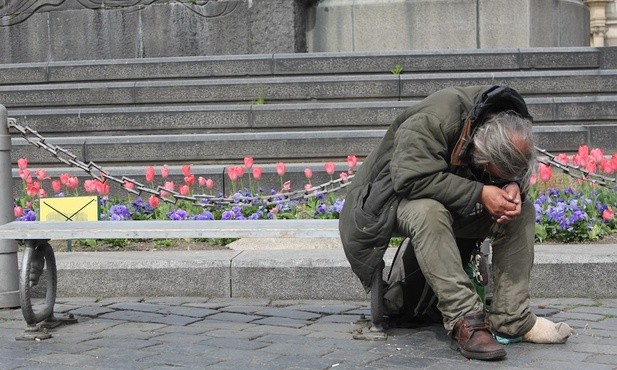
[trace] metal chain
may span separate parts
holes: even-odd
[[[541,148],[535,147],[537,151],[547,157],[538,160],[540,163],[557,168],[568,175],[573,178],[578,179],[615,190],[615,186],[617,185],[617,179],[591,172],[582,167],[571,165],[568,163],[563,163],[556,160],[556,156]]]
[[[113,176],[100,166],[93,162],[86,163],[78,160],[76,155],[59,146],[45,142],[45,138],[33,129],[19,125],[14,118],[8,118],[8,128],[14,128],[29,143],[50,153],[61,162],[69,166],[80,168],[93,178],[101,182],[108,180],[118,184],[128,192],[140,196],[144,193],[155,196],[165,202],[175,204],[180,200],[188,201],[195,205],[207,208],[223,205],[251,206],[256,204],[267,205],[275,205],[286,202],[298,200],[303,200],[324,195],[335,192],[344,188],[349,184],[354,175],[350,175],[347,179],[334,179],[325,183],[302,190],[280,192],[271,195],[247,196],[237,193],[230,197],[217,197],[203,194],[201,195],[185,196],[176,191],[159,186],[155,190],[133,179],[123,176],[119,178]],[[609,188],[615,189],[617,179],[594,173],[580,167],[562,163],[556,160],[556,156],[542,148],[534,147],[538,152],[546,157],[538,160],[539,162],[559,169],[571,177]],[[132,189],[126,186],[132,183]]]
[[[248,196],[237,193],[229,197],[217,197],[205,194],[189,196],[182,195],[178,192],[158,185],[155,190],[133,179],[123,176],[121,178],[115,177],[94,162],[85,163],[77,159],[76,155],[59,146],[45,142],[46,139],[33,129],[19,125],[14,118],[8,118],[8,128],[14,128],[29,143],[50,153],[61,162],[69,166],[80,168],[93,178],[101,182],[108,180],[119,185],[128,192],[140,196],[144,193],[154,196],[168,203],[176,204],[180,199],[201,207],[208,208],[233,204],[241,206],[265,205],[270,206],[293,201],[306,200],[312,197],[317,197],[338,191],[346,187],[355,175],[350,175],[345,179],[339,178],[302,190],[280,192],[270,195]],[[126,186],[132,183],[132,189]]]

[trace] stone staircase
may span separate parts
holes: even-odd
[[[551,48],[407,52],[290,54],[224,56],[61,62],[0,65],[0,104],[6,105],[10,117],[36,130],[50,142],[68,149],[84,162],[94,161],[118,176],[127,175],[143,182],[144,166],[168,164],[177,175],[182,164],[192,164],[194,173],[212,178],[225,187],[225,165],[240,165],[244,156],[253,156],[266,174],[274,172],[273,163],[281,161],[288,163],[288,175],[303,185],[302,170],[307,167],[323,172],[323,161],[339,161],[339,170],[345,170],[344,160],[349,153],[363,158],[377,144],[386,128],[397,114],[434,91],[451,85],[506,84],[518,90],[525,98],[534,117],[539,146],[555,152],[573,152],[582,144],[610,151],[617,151],[617,48]],[[33,168],[46,168],[51,175],[62,172],[80,173],[59,166],[53,156],[27,143],[15,133],[13,140],[13,160],[27,156]],[[326,179],[325,174],[316,174],[313,184]],[[401,75],[390,72],[396,66],[401,66]],[[279,181],[274,173],[273,185]]]

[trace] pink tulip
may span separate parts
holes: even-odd
[[[239,177],[237,171],[237,167],[229,167],[228,166],[227,171],[228,176],[232,182],[233,182],[237,181],[238,177]]]
[[[40,188],[38,194],[38,195],[40,198],[44,198],[48,195],[47,194],[44,188]]]
[[[600,170],[606,174],[610,175],[616,172],[617,168],[613,162],[613,161],[603,158],[603,159],[600,163]]]
[[[15,206],[14,209],[14,214],[15,218],[18,218],[23,216],[23,208],[19,206]]]
[[[179,187],[179,193],[184,196],[185,196],[189,195],[190,189],[191,188],[187,185],[182,185],[180,186]]]
[[[586,171],[587,171],[590,173],[596,173],[597,169],[596,160],[592,157],[591,156],[588,160],[586,165],[585,166]]]
[[[614,211],[609,207],[603,212],[602,216],[603,220],[607,221],[611,221],[614,217]]]
[[[206,179],[205,185],[207,189],[211,190],[211,188],[212,190],[214,186],[214,182],[213,180],[209,178],[210,179]]]
[[[59,176],[60,177],[60,181],[62,185],[66,186],[68,183],[70,177],[71,177],[68,173],[64,173]]]
[[[584,167],[586,165],[587,161],[584,157],[579,156],[578,154],[574,154],[572,157],[572,163],[576,166]]]
[[[169,182],[165,182],[164,187],[165,189],[169,190],[174,191],[175,187],[175,185],[173,181],[167,181]]]
[[[342,185],[343,184],[347,182],[349,175],[347,172],[341,172],[339,176],[341,180]]]
[[[287,192],[291,191],[291,180],[286,180],[288,181],[285,181],[282,188],[282,192]]]
[[[253,167],[253,178],[258,181],[261,179],[262,175],[262,168],[257,166]]]
[[[351,155],[347,156],[347,163],[349,170],[353,171],[356,168],[357,164],[358,161],[356,156],[354,155]]]
[[[617,169],[617,153],[614,153],[611,157],[610,161],[612,162],[612,167],[616,169]]]
[[[36,176],[38,180],[42,181],[45,180],[50,179],[50,177],[46,176],[46,171],[41,169],[35,171],[35,176]]]
[[[552,167],[546,165],[542,163],[539,163],[539,170],[540,180],[544,182],[548,182],[552,177]]]
[[[149,198],[149,203],[152,208],[156,208],[158,207],[160,203],[160,199],[157,197],[153,195],[152,194]]]
[[[244,167],[240,166],[236,167],[236,173],[238,174],[238,178],[242,178],[244,175],[245,171]]]
[[[604,160],[604,155],[601,149],[597,148],[596,148],[592,150],[591,150],[589,154],[594,160],[595,158],[596,163],[598,163],[602,161],[603,158]]]
[[[276,163],[276,171],[279,176],[284,176],[286,171],[286,166],[283,162],[280,162]]]
[[[109,193],[109,183],[106,181],[102,182],[97,180],[94,180],[97,194],[101,196],[108,195]]]
[[[36,197],[39,193],[40,188],[40,184],[39,182],[35,182],[31,184],[28,184],[26,187],[26,192],[28,196],[32,198]]]
[[[87,193],[93,193],[97,191],[95,181],[99,182],[96,180],[85,180],[84,183],[84,188]]]
[[[304,171],[305,177],[310,180],[312,178],[313,174],[312,170],[310,168],[306,168]]]
[[[252,168],[254,161],[253,157],[252,157],[246,156],[248,157],[244,157],[244,165],[247,170]]]
[[[54,192],[54,193],[58,193],[60,192],[62,188],[62,184],[60,180],[56,180],[52,181],[51,185]]]
[[[312,184],[308,183],[304,185],[304,189],[307,191],[309,191],[313,188]]]
[[[74,190],[75,189],[78,187],[79,182],[78,178],[74,176],[70,176],[68,180],[66,185],[68,189]]]
[[[163,165],[163,167],[161,169],[161,175],[163,179],[164,179],[168,178],[169,174],[169,169],[167,165]]]
[[[17,160],[18,166],[18,168],[21,170],[26,169],[28,165],[28,160],[25,158],[20,158]]]
[[[154,181],[155,175],[155,168],[151,166],[150,166],[146,168],[145,178],[147,182],[151,183]]]
[[[324,167],[327,174],[331,176],[335,173],[335,164],[332,162],[328,162],[324,164]]]
[[[569,158],[566,153],[561,153],[555,157],[555,160],[558,162],[565,164],[569,164]]]
[[[587,145],[581,145],[580,147],[579,145],[578,154],[580,156],[586,158],[589,156],[589,149]]]
[[[204,177],[200,176],[198,178],[198,182],[199,186],[203,187],[204,186],[206,185],[206,181],[207,181]]]
[[[19,169],[18,172],[19,175],[22,180],[27,182],[28,178],[31,178],[31,174],[29,170],[27,169]]]
[[[189,174],[189,175],[184,177],[184,180],[185,182],[189,187],[193,185],[195,181],[195,176],[193,174]]]
[[[535,173],[531,175],[529,179],[529,184],[530,186],[534,186],[537,182],[538,179],[536,174]]]
[[[186,177],[190,175],[191,173],[191,166],[189,165],[183,165],[181,168],[182,174]]]
[[[123,184],[123,186],[125,189],[129,189],[130,190],[134,189],[135,185],[133,182],[127,181],[125,180]]]

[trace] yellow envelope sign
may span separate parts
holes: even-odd
[[[66,197],[44,198],[40,198],[40,221],[98,221],[100,212],[99,205],[98,196],[80,196],[76,197]]]

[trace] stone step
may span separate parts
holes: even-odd
[[[228,133],[181,135],[174,134],[164,135],[86,136],[48,138],[46,143],[60,146],[74,154],[78,159],[86,163],[93,161],[105,166],[168,164],[220,164],[241,163],[244,156],[252,156],[257,161],[264,163],[313,161],[322,162],[344,158],[350,153],[363,158],[378,144],[384,133],[385,129],[364,129],[360,130],[326,130]],[[606,151],[613,151],[617,149],[615,137],[617,133],[617,124],[606,125],[544,126],[535,128],[539,146],[550,151],[559,152],[575,152],[582,143],[593,147],[600,147]],[[60,163],[51,154],[28,143],[22,138],[13,138],[12,161],[24,157],[37,166],[50,165]]]
[[[299,104],[290,103],[257,105],[242,104],[238,105],[166,105],[150,107],[133,107],[129,106],[84,108],[12,109],[8,111],[10,117],[16,118],[20,125],[29,127],[42,134],[55,136],[84,135],[94,136],[115,134],[122,135],[159,134],[187,134],[246,131],[304,130],[308,128],[337,129],[387,128],[394,118],[408,107],[418,102],[417,98],[405,101],[349,102],[327,103],[318,102]],[[617,95],[543,98],[526,98],[535,126],[600,125],[617,121]]]
[[[451,86],[457,86],[501,84],[511,86],[527,97],[548,97],[615,94],[617,84],[617,70],[551,70],[547,71],[464,72],[427,73],[403,75],[301,76],[167,80],[39,84],[0,86],[0,102],[8,108],[122,106],[120,105],[155,106],[163,104],[191,104],[250,103],[261,99],[266,103],[359,100],[363,101],[420,99],[440,89]]]
[[[450,71],[501,71],[563,69],[609,69],[617,67],[617,47],[592,48],[585,47],[555,48],[491,49],[372,52],[309,53],[211,56],[73,61],[65,61],[0,65],[0,85],[10,85],[67,82],[172,79],[184,79],[253,76],[357,74],[389,73],[393,67],[400,66],[404,74]]]

